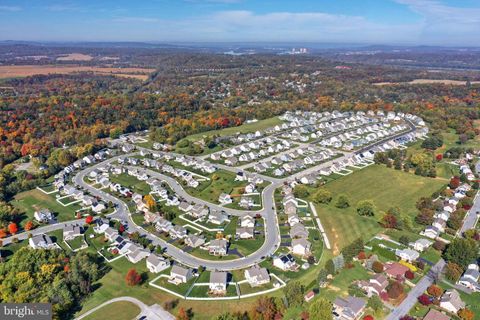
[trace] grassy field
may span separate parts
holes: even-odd
[[[277,117],[267,118],[269,119],[260,120],[255,123],[245,124],[235,127],[230,127],[218,130],[213,130],[191,135],[185,138],[193,142],[200,140],[205,137],[210,136],[217,135],[221,136],[232,135],[236,133],[247,133],[254,132],[258,130],[264,130],[268,128],[273,127],[284,122]]]
[[[381,217],[381,212],[395,206],[399,207],[403,215],[407,215],[413,217],[416,213],[415,202],[422,196],[428,196],[441,187],[445,182],[436,179],[426,178],[407,173],[382,166],[373,165],[367,168],[357,171],[352,174],[328,183],[325,188],[331,191],[334,197],[333,201],[328,205],[321,204],[316,206],[319,217],[326,231],[335,253],[358,237],[368,240],[382,229],[378,222]],[[358,201],[366,199],[373,200],[379,212],[376,217],[361,217],[356,212],[356,205]],[[342,193],[347,194],[351,205],[348,209],[338,209],[334,205],[337,196]],[[340,219],[342,223],[338,223]]]
[[[121,174],[119,175],[110,175],[110,180],[112,181],[110,182],[122,184],[121,185],[131,189],[133,191],[141,194],[144,195],[148,194],[150,191],[150,187],[143,181],[141,181],[134,177],[127,174]]]
[[[203,182],[196,188],[186,188],[189,194],[195,197],[214,203],[219,203],[218,200],[221,193],[225,193],[230,194],[234,188],[244,186],[246,182],[235,181],[235,174],[224,170],[219,170],[213,174],[211,180]]]
[[[48,195],[36,189],[30,190],[17,194],[12,202],[12,204],[22,212],[25,213],[20,224],[22,227],[28,220],[32,220],[35,211],[44,208],[51,210],[55,215],[58,221],[66,221],[75,219],[75,212],[81,208],[78,204],[75,204],[65,207],[60,204],[56,201],[55,194],[50,194]]]
[[[344,269],[336,276],[334,278],[327,288],[327,291],[332,294],[326,294],[329,296],[335,297],[340,295],[343,296],[348,295],[348,289],[351,284],[355,281],[360,280],[368,280],[371,276],[367,271],[360,263],[357,262],[353,264],[353,268],[349,269]]]
[[[85,302],[82,309],[77,316],[93,308],[98,305],[115,297],[126,296],[131,296],[139,299],[148,305],[157,304],[161,305],[168,301],[178,299],[158,289],[148,286],[148,282],[157,276],[148,273],[144,261],[134,265],[130,263],[125,259],[120,259],[108,265],[112,268],[98,283],[99,287]],[[232,312],[248,310],[255,298],[229,301],[217,301],[214,303],[206,303],[203,301],[188,301],[180,299],[177,307],[171,313],[176,315],[179,308],[192,309],[194,315],[193,319],[200,320],[207,320],[228,310]],[[126,285],[124,279],[128,270],[133,267],[136,268],[137,272],[142,273],[146,279],[142,285],[131,287]]]
[[[83,319],[86,320],[101,320],[106,319],[129,320],[134,319],[140,312],[140,308],[136,305],[130,302],[124,301],[118,301],[120,302],[115,302],[105,306],[101,308],[95,312]]]

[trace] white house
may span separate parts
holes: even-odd
[[[455,314],[457,314],[459,310],[464,309],[466,305],[462,300],[457,290],[453,289],[448,289],[450,290],[445,291],[440,300],[440,306],[441,308],[446,310]]]
[[[293,255],[294,254],[302,256],[305,256],[310,254],[311,246],[311,242],[304,238],[299,238],[301,239],[293,239],[291,243]]]
[[[298,267],[296,263],[294,257],[289,254],[285,255],[282,255],[278,256],[273,259],[273,265],[278,268],[284,271],[294,270]]]
[[[480,292],[480,287],[479,280],[480,276],[479,267],[477,264],[473,263],[468,266],[467,269],[459,280],[458,284],[466,287],[476,292]]]
[[[36,249],[51,249],[58,248],[58,245],[52,241],[52,239],[46,234],[38,234],[29,239],[29,244],[31,248]]]
[[[240,218],[240,223],[241,227],[245,227],[252,228],[255,226],[255,218],[249,215],[245,215]]]
[[[224,271],[212,271],[210,274],[209,289],[211,293],[216,294],[224,294],[226,293],[227,283],[228,273]]]
[[[399,258],[408,262],[412,262],[416,260],[420,256],[419,252],[416,251],[411,249],[405,248],[407,249],[397,249],[396,248],[395,253]]]
[[[255,265],[250,268],[244,271],[245,278],[252,287],[256,287],[270,282],[270,276],[267,269],[261,267],[257,265]]]
[[[182,267],[177,265],[174,265],[171,270],[170,275],[169,282],[170,282],[177,285],[181,283],[185,283],[189,281],[193,276],[193,273],[191,269]]]
[[[161,257],[154,254],[150,254],[147,258],[146,261],[146,265],[148,269],[151,273],[158,273],[170,267],[170,262],[162,257]]]
[[[418,251],[422,252],[431,246],[433,243],[432,241],[422,238],[420,239],[419,239],[414,242],[409,243],[409,246],[415,250]]]

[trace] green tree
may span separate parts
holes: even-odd
[[[296,185],[294,190],[294,194],[296,198],[306,198],[309,196],[309,192],[306,186],[302,185],[298,184],[300,185]]]
[[[478,245],[474,239],[455,238],[447,247],[444,253],[444,257],[448,262],[452,262],[460,266],[464,269],[471,263],[478,258]]]
[[[374,295],[368,300],[367,306],[374,310],[376,312],[382,309],[383,307],[383,303],[379,297],[380,296]]]
[[[361,216],[374,216],[375,214],[376,208],[372,200],[362,200],[357,203],[357,213]]]
[[[336,201],[335,206],[338,208],[348,208],[350,205],[348,197],[344,194],[340,194]]]
[[[304,300],[303,298],[304,294],[304,288],[299,281],[292,281],[288,283],[284,289],[284,293],[288,303],[289,308],[290,307],[295,307],[300,306],[303,304]]]
[[[332,193],[328,190],[324,188],[320,188],[314,195],[314,199],[313,197],[314,202],[319,203],[327,204],[331,202],[332,198]]]
[[[324,320],[329,320],[333,319],[332,310],[332,303],[328,300],[322,297],[319,298],[313,301],[309,307],[309,319]]]

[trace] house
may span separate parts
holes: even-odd
[[[97,218],[95,222],[95,226],[93,228],[94,232],[98,234],[104,233],[109,226],[109,222],[108,219],[102,218]]]
[[[201,218],[205,217],[208,213],[209,211],[207,207],[201,204],[196,204],[190,209],[189,214],[196,218]]]
[[[172,239],[182,239],[186,237],[187,235],[187,229],[184,227],[180,225],[176,225],[171,228],[169,232],[169,233]]]
[[[210,273],[209,290],[212,294],[224,294],[226,293],[228,272],[223,271],[213,271]]]
[[[393,262],[389,263],[384,264],[384,271],[386,275],[390,278],[397,280],[403,280],[406,271],[411,270],[407,267],[397,262]]]
[[[429,240],[421,238],[422,239],[419,239],[414,242],[409,243],[409,246],[413,248],[414,250],[422,252],[428,248],[433,244],[433,242]]]
[[[228,220],[228,217],[223,213],[219,211],[214,211],[209,214],[208,221],[209,222],[213,224],[220,225],[224,223]]]
[[[44,209],[39,210],[34,212],[34,217],[38,222],[43,223],[47,223],[53,219],[54,219],[54,217],[53,213],[49,210],[44,208]]]
[[[109,227],[105,229],[104,233],[105,237],[107,240],[112,241],[119,235],[118,231],[110,227]]]
[[[306,295],[305,293],[304,298],[305,302],[310,302],[315,296],[315,292],[313,290],[309,291]]]
[[[247,193],[247,194],[255,192],[256,188],[255,184],[251,183],[246,186],[245,187],[245,193]]]
[[[307,238],[308,236],[308,231],[303,224],[299,223],[291,227],[289,234],[292,239],[301,238]]]
[[[240,223],[241,227],[245,227],[252,228],[255,226],[255,218],[249,215],[245,215],[240,218]]]
[[[223,193],[221,194],[220,194],[219,198],[219,202],[224,205],[232,203],[233,201],[229,194]]]
[[[450,290],[445,291],[441,297],[440,302],[440,306],[441,308],[446,310],[455,314],[457,314],[459,310],[464,309],[466,305],[462,300],[457,290],[453,289],[448,289]]]
[[[449,320],[452,319],[448,316],[432,308],[431,308],[428,313],[424,316],[423,320]]]
[[[360,281],[358,284],[359,287],[366,292],[367,296],[370,297],[375,294],[376,295],[380,296],[381,294],[386,292],[386,289],[389,284],[388,279],[382,274],[376,274],[375,276],[368,281]]]
[[[250,227],[238,227],[236,230],[236,238],[243,239],[250,239],[254,238],[254,228]]]
[[[300,221],[300,220],[297,214],[290,214],[287,216],[287,220],[290,226],[293,226],[301,222]]]
[[[170,272],[170,276],[169,281],[170,282],[177,285],[181,283],[185,283],[189,281],[193,276],[193,273],[191,269],[182,267],[177,265],[174,265],[171,270]]]
[[[135,245],[134,244],[134,248],[132,248],[130,252],[126,254],[127,259],[132,263],[136,264],[137,263],[150,255],[150,251],[144,249]]]
[[[397,256],[401,259],[411,263],[412,262],[419,258],[420,254],[416,251],[411,249],[405,248],[407,249],[396,249],[395,252],[396,256]]]
[[[424,231],[423,230],[420,234],[431,239],[435,239],[439,236],[440,232],[438,229],[438,228],[431,226],[427,226]]]
[[[83,228],[81,226],[75,225],[68,225],[63,228],[63,238],[66,242],[66,240],[71,240],[77,237],[82,236],[83,232]]]
[[[52,239],[46,234],[39,234],[34,236],[29,239],[29,244],[31,248],[36,249],[51,249],[58,248],[58,245],[52,241]]]
[[[307,239],[303,238],[298,238],[300,239],[293,239],[291,243],[292,250],[293,254],[299,255],[302,256],[306,256],[310,254],[311,244]]]
[[[170,267],[170,265],[169,261],[164,258],[154,254],[150,254],[147,258],[146,260],[146,264],[148,269],[151,273],[158,273]]]
[[[440,232],[444,232],[445,230],[446,225],[446,221],[438,218],[432,222],[432,226],[438,229]]]
[[[297,212],[297,206],[292,202],[287,202],[284,206],[284,210],[286,215],[296,214]]]
[[[457,283],[468,288],[473,291],[478,292],[480,292],[480,287],[479,280],[480,276],[479,267],[477,264],[473,263],[473,264],[468,265],[467,269]]]
[[[189,203],[185,201],[182,201],[179,205],[178,207],[180,211],[186,212],[190,211],[192,209],[192,205]]]
[[[366,302],[362,299],[356,297],[348,296],[345,298],[339,297],[334,300],[333,307],[333,311],[334,319],[349,320],[353,320],[358,319],[361,317],[366,306]]]
[[[299,267],[296,263],[294,257],[289,254],[285,255],[282,255],[278,256],[273,259],[273,265],[278,268],[284,271],[293,271],[297,269]]]
[[[205,242],[205,238],[203,236],[193,235],[188,235],[185,239],[185,244],[190,247],[195,248],[202,246]]]
[[[267,269],[259,266],[255,265],[250,268],[244,271],[245,279],[247,280],[251,287],[256,287],[270,282],[270,276]]]
[[[215,240],[211,240],[208,246],[208,248],[209,254],[217,256],[222,256],[227,255],[228,245],[228,241],[225,239],[213,239]]]
[[[100,213],[106,209],[106,205],[102,202],[96,202],[91,205],[92,212],[93,210],[96,213]]]

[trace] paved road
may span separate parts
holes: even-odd
[[[140,308],[141,312],[135,319],[138,319],[144,316],[150,320],[174,320],[175,317],[156,304],[151,306],[148,306],[141,301],[137,299],[132,297],[124,296],[125,297],[120,297],[109,300],[90,310],[76,318],[75,320],[80,320],[86,317],[95,312],[103,307],[112,303],[119,302],[124,302],[124,301],[132,303],[136,305]]]
[[[434,265],[426,276],[424,276],[408,294],[408,295],[399,306],[395,307],[392,311],[387,317],[386,320],[397,320],[401,317],[407,314],[413,307],[417,301],[418,296],[420,296],[434,281],[434,274],[439,274],[444,267],[446,263],[442,258]]]
[[[76,185],[101,198],[105,201],[114,203],[117,206],[115,214],[110,215],[114,218],[127,221],[130,232],[136,231],[145,236],[155,245],[159,245],[166,248],[166,253],[177,261],[189,266],[194,267],[203,266],[209,269],[226,270],[234,270],[244,268],[260,262],[266,257],[274,253],[280,244],[280,232],[273,201],[273,193],[279,184],[271,184],[263,190],[262,197],[263,209],[254,212],[261,215],[265,220],[265,240],[261,248],[255,252],[245,257],[239,259],[226,261],[215,261],[202,259],[191,255],[172,245],[135,224],[131,218],[131,214],[126,203],[106,192],[99,190],[85,182],[84,179],[94,169],[109,163],[116,161],[119,157],[114,157],[105,161],[92,166],[83,170],[76,174],[73,180]],[[163,180],[177,193],[188,201],[199,203],[203,203],[209,206],[224,210],[230,214],[237,215],[244,215],[244,211],[221,207],[193,197],[186,193],[178,182],[174,179],[154,171],[146,169],[146,173]]]

